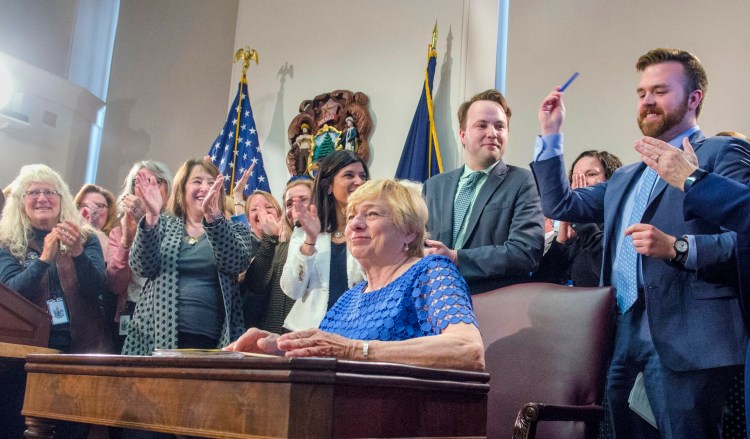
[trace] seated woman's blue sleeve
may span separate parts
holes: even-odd
[[[477,325],[467,284],[453,263],[447,258],[439,257],[429,263],[426,269],[419,277],[415,288],[412,293],[423,331],[427,333],[439,334],[447,327],[452,324],[464,323]]]

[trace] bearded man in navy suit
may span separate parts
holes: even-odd
[[[722,405],[733,376],[742,366],[748,339],[748,329],[743,316],[736,257],[737,235],[701,218],[685,221],[682,217],[685,194],[667,184],[641,162],[618,169],[607,183],[570,191],[562,157],[562,135],[560,131],[565,114],[562,95],[557,88],[544,99],[539,110],[541,134],[538,139],[532,168],[539,188],[545,216],[563,221],[604,223],[602,284],[612,284],[617,291],[618,313],[614,353],[608,376],[607,388],[614,430],[616,438],[721,438]],[[668,148],[677,148],[689,141],[706,170],[742,182],[750,180],[750,167],[742,159],[747,157],[747,146],[725,137],[705,138],[696,123],[707,87],[707,77],[698,59],[688,52],[674,49],[655,49],[640,57],[635,66],[641,75],[638,87],[638,123],[644,136],[641,142],[652,142]],[[639,372],[644,375],[645,389],[659,430],[653,428],[628,408],[628,395]]]

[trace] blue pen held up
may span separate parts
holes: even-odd
[[[560,92],[564,92],[579,75],[579,72],[575,72],[562,86],[559,91]]]

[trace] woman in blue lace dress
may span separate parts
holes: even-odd
[[[277,354],[289,357],[311,356],[404,363],[432,367],[473,370],[482,370],[484,366],[484,352],[466,283],[450,259],[437,255],[422,257],[428,211],[417,185],[391,180],[367,182],[350,195],[347,210],[346,240],[349,250],[366,272],[367,279],[345,292],[325,316],[318,329],[298,331],[280,336],[252,328],[225,349],[230,350]]]

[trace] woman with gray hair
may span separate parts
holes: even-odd
[[[49,347],[68,353],[107,352],[111,342],[104,335],[105,324],[99,305],[99,293],[106,288],[105,268],[101,247],[93,229],[77,211],[68,187],[56,171],[43,164],[22,166],[19,174],[11,184],[11,190],[0,224],[0,282],[44,309],[48,309],[52,318]]]
[[[136,175],[142,170],[149,180],[154,180],[158,185],[163,201],[162,212],[171,192],[172,174],[165,164],[151,159],[134,163],[124,181],[122,193],[118,196],[119,226],[112,229],[109,235],[109,250],[107,258],[107,275],[110,294],[105,295],[105,311],[109,324],[113,327],[114,341],[116,352],[121,352],[125,337],[125,330],[128,323],[142,292],[146,279],[132,273],[128,263],[130,251],[135,235],[138,222],[145,214],[146,210],[142,196],[135,186]]]

